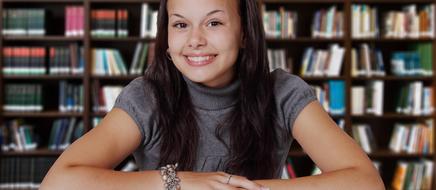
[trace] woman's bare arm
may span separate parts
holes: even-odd
[[[137,148],[141,140],[141,134],[136,124],[127,113],[120,109],[115,108],[107,114],[107,115],[98,126],[87,133],[81,138],[74,142],[58,159],[52,167],[44,179],[41,185],[41,189],[143,189],[147,186],[156,187],[153,189],[163,189],[162,183],[159,175],[157,171],[138,172],[129,172],[131,173],[113,171],[113,168],[118,164]]]
[[[373,165],[371,161],[358,145],[346,133],[342,131],[328,115],[316,100],[307,105],[300,113],[295,121],[292,131],[294,137],[309,156],[322,171],[321,175],[303,177],[289,180],[260,180],[256,182],[274,190],[289,190],[293,189],[306,190],[325,189],[340,190],[342,189],[347,190],[351,189],[356,190],[360,189],[365,190],[378,190],[385,189],[379,174]]]
[[[114,189],[145,190],[143,189],[163,190],[163,183],[159,171],[122,172],[112,170],[117,165],[137,148],[141,140],[141,134],[136,124],[127,113],[120,109],[114,108],[102,121],[100,124],[70,146],[59,158],[52,167],[42,182],[40,189],[44,190],[53,189],[61,189],[65,190],[72,189],[103,189],[107,190]],[[230,184],[226,184],[229,174],[221,172],[177,172],[181,180],[181,190],[209,190],[213,189],[226,190],[236,190],[240,187],[249,190],[261,190],[261,186],[241,176],[233,176]]]

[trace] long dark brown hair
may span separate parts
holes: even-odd
[[[263,27],[256,0],[239,0],[239,11],[242,27],[244,48],[240,49],[235,67],[236,75],[241,82],[239,93],[239,101],[223,126],[216,127],[215,135],[222,140],[220,135],[223,128],[230,128],[230,144],[228,145],[230,157],[226,164],[226,172],[244,176],[250,179],[262,179],[273,178],[279,169],[274,154],[277,149],[275,111],[275,100],[273,94],[273,80],[270,76],[266,51],[266,45]],[[153,93],[157,99],[156,110],[157,115],[156,123],[159,127],[161,138],[160,165],[171,163],[179,163],[179,169],[185,171],[192,170],[196,161],[199,138],[199,130],[196,122],[196,114],[189,95],[186,83],[182,75],[168,58],[166,54],[168,47],[168,23],[167,0],[161,0],[158,16],[158,30],[155,49],[155,60],[146,71],[144,79],[151,84]]]

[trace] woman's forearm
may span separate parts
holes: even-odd
[[[107,190],[114,189],[127,189],[132,190],[136,189],[141,190],[148,189],[159,190],[163,190],[163,183],[160,176],[159,171],[155,170],[156,171],[127,172],[114,171],[109,169],[105,169],[86,166],[73,166],[62,169],[55,170],[48,174],[42,183],[40,189],[44,190],[57,189],[71,190],[82,189],[103,189]]]
[[[287,180],[260,180],[254,181],[260,184],[273,190],[292,190],[296,189],[301,190],[347,190],[351,189],[356,190],[369,190],[367,189],[376,190],[381,190],[385,189],[383,183],[378,174],[374,174],[373,172],[362,172],[354,168],[350,168],[337,171],[329,172],[318,175],[312,176],[303,177]]]

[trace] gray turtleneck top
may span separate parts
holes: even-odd
[[[240,85],[240,81],[236,80],[227,86],[219,89],[209,88],[191,81],[185,77],[188,88],[195,110],[198,115],[197,120],[200,132],[199,143],[198,156],[194,171],[224,171],[224,163],[229,157],[227,147],[215,137],[215,128],[231,111],[234,107],[237,101],[237,93]],[[138,77],[127,85],[122,91],[116,100],[114,107],[120,108],[127,112],[133,119],[139,127],[142,137],[142,142],[133,154],[140,170],[154,170],[158,168],[160,147],[160,137],[158,133],[158,126],[153,122],[157,116],[153,110],[153,106],[157,100],[149,93],[150,84],[144,81],[142,77]],[[279,69],[272,72],[271,74],[275,81],[274,88],[274,94],[276,99],[276,103],[278,126],[273,130],[277,130],[278,139],[282,139],[283,135],[288,135],[288,138],[280,143],[276,152],[270,152],[275,155],[278,160],[279,168],[284,165],[287,156],[293,139],[291,132],[294,122],[300,111],[310,102],[316,100],[316,95],[313,89],[309,85],[299,78],[282,70]],[[229,143],[229,138],[228,131],[223,131],[224,142]],[[276,178],[281,177],[281,170],[276,173]]]

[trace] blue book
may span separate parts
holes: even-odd
[[[329,91],[330,113],[334,115],[343,115],[345,112],[345,82],[340,80],[332,80],[330,81],[329,82]]]

